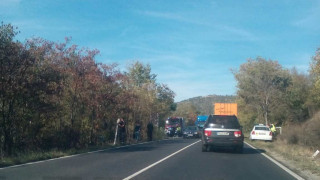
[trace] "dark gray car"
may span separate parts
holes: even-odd
[[[199,135],[199,131],[197,126],[187,126],[184,130],[183,134],[183,138],[197,138],[201,137]]]
[[[243,143],[244,137],[242,131],[242,129],[236,116],[216,115],[210,115],[204,126],[202,134],[202,151],[204,152],[209,151],[214,148],[217,147],[228,147],[232,148],[238,152],[242,152],[243,148]]]

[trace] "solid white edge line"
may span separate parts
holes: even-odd
[[[277,165],[285,171],[291,175],[295,178],[299,180],[304,180],[304,178],[303,178],[286,167],[269,156],[262,152],[258,150],[258,149],[246,142],[245,142],[247,145],[259,152],[265,157]]]
[[[124,180],[129,180],[134,177],[140,174],[162,162],[171,157],[188,148],[193,145],[201,141],[202,140],[199,140],[183,148],[160,160],[150,165],[145,168],[144,168],[137,172],[123,179]]]
[[[0,168],[0,170],[8,169],[13,168],[21,167],[23,166],[37,164],[45,162],[53,161],[56,160],[69,158],[74,157],[81,156],[79,155],[91,154],[100,152],[108,150],[117,149],[118,149],[131,146],[146,144],[154,142],[164,141],[167,140],[171,140],[169,139],[164,139],[162,140],[152,141],[137,143],[138,144],[133,144],[122,146],[115,147],[111,148],[107,148],[95,151],[93,151],[77,154],[66,156],[59,157],[45,160],[32,162],[21,164],[9,166]]]

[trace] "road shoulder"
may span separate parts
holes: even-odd
[[[320,178],[320,176],[319,176],[315,174],[311,173],[311,171],[302,169],[296,166],[294,161],[286,158],[284,157],[280,154],[268,148],[265,148],[266,152],[264,153],[266,154],[272,158],[279,162],[294,172],[303,178],[307,180],[319,180]],[[246,143],[253,147],[258,148],[254,146],[253,145],[246,141]]]

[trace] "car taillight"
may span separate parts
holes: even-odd
[[[272,136],[272,132],[270,130],[269,136]]]
[[[255,131],[251,131],[253,132],[250,134],[255,135]]]
[[[213,133],[209,130],[205,130],[205,134],[204,132],[205,136],[211,136],[211,133]]]
[[[242,131],[235,131],[234,134],[235,137],[240,137],[242,133],[240,132]]]

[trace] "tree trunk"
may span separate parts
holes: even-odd
[[[268,102],[269,98],[270,97],[266,96],[265,107],[265,125],[268,125]]]

